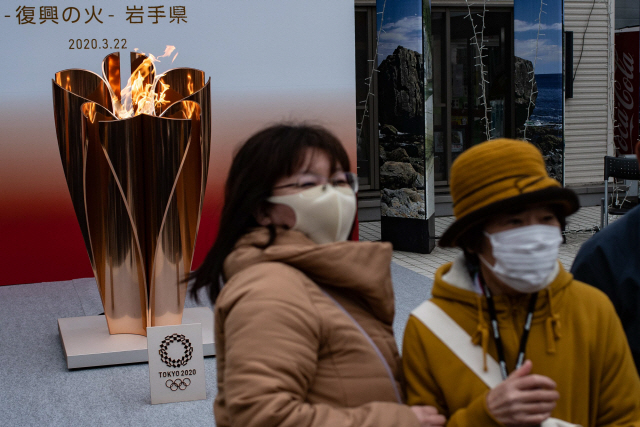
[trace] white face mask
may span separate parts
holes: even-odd
[[[327,184],[318,186],[293,194],[281,196],[273,196],[266,200],[272,203],[284,204],[292,208],[296,216],[296,221],[292,229],[305,233],[310,239],[319,244],[328,243],[347,240],[352,227],[356,212],[356,195],[350,187],[334,187]]]
[[[491,234],[485,233],[491,242],[495,263],[492,267],[481,255],[481,260],[495,275],[499,279],[514,290],[524,293],[533,293],[543,289],[553,280],[556,270],[559,247],[562,242],[562,237],[559,227],[546,225],[531,225]]]

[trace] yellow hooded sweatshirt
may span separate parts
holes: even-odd
[[[558,274],[548,287],[539,293],[525,355],[533,364],[533,373],[549,377],[556,382],[560,397],[551,417],[586,427],[621,426],[640,426],[640,381],[621,324],[608,298],[599,290],[577,281],[559,265]],[[410,316],[405,331],[403,347],[403,365],[406,378],[408,404],[413,405],[433,405],[448,418],[447,426],[503,426],[489,414],[486,404],[487,386],[438,338],[416,317]],[[445,312],[470,335],[473,342],[498,361],[495,341],[490,333],[490,322],[485,298],[474,290],[472,281],[464,265],[464,260],[461,256],[454,262],[440,267],[436,273],[432,301]],[[494,297],[508,371],[513,372],[527,311],[529,294],[515,297],[500,295]]]

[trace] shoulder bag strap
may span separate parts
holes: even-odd
[[[470,335],[439,307],[429,300],[423,303],[410,313],[419,320],[430,330],[472,371],[490,388],[497,386],[502,380],[498,363],[489,355],[487,355],[487,364],[488,370],[485,372],[483,368],[483,355],[481,347],[473,345]]]
[[[498,363],[491,356],[487,354],[487,363],[488,371],[484,371],[482,362],[483,356],[481,347],[473,345],[471,336],[437,305],[430,301],[426,301],[419,306],[410,313],[423,323],[439,339],[472,371],[491,389],[498,385],[502,380]],[[542,423],[540,427],[581,427],[578,425],[553,418],[549,418]]]

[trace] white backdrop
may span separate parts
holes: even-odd
[[[128,52],[136,48],[145,53],[162,54],[166,45],[175,45],[178,55],[173,65],[167,57],[156,66],[159,73],[178,66],[202,69],[211,79],[212,107],[212,149],[208,188],[196,255],[197,263],[213,240],[221,198],[221,188],[234,147],[253,132],[267,124],[283,120],[308,120],[328,126],[346,145],[355,165],[355,133],[354,8],[352,0],[140,0],[3,0],[0,5],[0,235],[3,242],[0,251],[0,284],[69,279],[91,275],[88,259],[77,227],[60,160],[53,121],[51,80],[57,71],[72,68],[83,68],[99,73],[102,59],[112,51],[120,51],[123,59],[128,62]],[[127,22],[127,8],[143,8],[142,24]],[[187,22],[170,23],[171,7],[183,7]],[[150,6],[162,6],[164,17],[154,24]],[[126,39],[126,50],[114,50],[115,40]],[[48,18],[53,10],[45,7],[56,7],[58,25]],[[82,49],[77,49],[75,39],[81,39]],[[110,48],[101,50],[106,38]]]

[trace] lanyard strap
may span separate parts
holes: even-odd
[[[503,380],[508,377],[508,372],[505,358],[504,349],[500,333],[494,301],[491,292],[484,282],[482,275],[478,272],[476,278],[486,298],[498,356],[501,373]],[[520,368],[524,362],[525,352],[537,300],[539,294],[536,292],[530,296],[528,307],[528,312],[520,341],[520,345],[515,368],[516,370]]]

